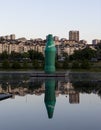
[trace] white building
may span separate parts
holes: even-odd
[[[101,40],[97,39],[93,39],[95,40],[92,40],[92,44],[95,45],[96,45],[101,42]]]

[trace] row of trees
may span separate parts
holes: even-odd
[[[101,43],[99,43],[95,46],[95,50],[92,49],[88,47],[84,48],[86,49],[80,50],[76,50],[73,55],[70,56],[70,60],[92,60],[90,59],[95,58],[99,60],[100,58],[101,60]]]
[[[11,54],[7,54],[7,52],[5,51],[1,54],[0,55],[1,64],[0,67],[6,69],[27,69],[32,68],[37,69],[41,68],[39,69],[43,69],[44,65],[44,56],[41,52],[33,51],[35,50],[30,50],[27,52],[21,53],[11,52]]]
[[[1,54],[0,55],[0,60],[7,60],[8,58],[9,62],[11,60],[12,61],[16,61],[14,60],[19,61],[26,59],[35,60],[35,59],[40,60],[44,60],[44,57],[42,53],[40,52],[39,52],[32,50],[27,51],[29,52],[19,53],[15,52],[11,52],[11,54],[9,54],[5,51]]]
[[[56,67],[59,68],[69,69],[68,68],[72,69],[70,68],[75,69],[82,69],[80,68],[85,69],[90,69],[93,65],[94,64],[90,61],[96,61],[101,60],[101,43],[97,44],[95,47],[95,49],[88,48],[90,47],[88,46],[85,48],[81,50],[76,50],[73,54],[69,56],[67,53],[63,53],[62,55],[64,58],[64,62],[63,60],[61,64],[58,60],[58,58],[61,56],[57,56]]]
[[[33,51],[35,50],[30,50],[30,51],[22,53],[11,52],[11,54],[7,54],[7,52],[6,51],[1,54],[0,55],[1,64],[0,67],[3,68],[7,69],[10,68],[18,69],[25,68],[23,69],[28,68],[32,68],[39,69],[39,68],[43,69],[44,67],[44,56],[41,52]],[[85,69],[89,69],[91,66],[92,65],[90,61],[91,61],[92,58],[100,59],[101,57],[101,43],[99,43],[95,48],[97,49],[95,50],[90,49],[92,48],[86,47],[85,49],[81,50],[76,50],[73,54],[69,56],[67,53],[63,53],[64,61],[60,62],[59,60],[60,56],[56,55],[56,68],[59,69],[66,69],[70,68],[75,69],[81,68]]]
[[[91,60],[91,59],[96,57],[96,51],[91,49],[91,48],[88,47],[82,50],[78,50],[80,51],[76,50],[74,53],[74,54],[70,56],[70,60],[76,60],[81,61],[86,59],[87,60]]]

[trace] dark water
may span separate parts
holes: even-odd
[[[66,78],[57,78],[59,79],[49,78],[46,79],[30,77],[28,74],[0,74],[0,93],[9,93],[13,95],[12,98],[5,99],[0,101],[0,130],[101,130],[101,74],[91,75],[93,74],[79,74],[75,73],[77,74],[71,74]]]

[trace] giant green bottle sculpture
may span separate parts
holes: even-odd
[[[55,73],[55,62],[56,50],[55,45],[53,39],[53,37],[50,33],[47,37],[46,45],[45,52],[45,66],[44,70],[45,68],[45,73],[52,74],[50,73]]]
[[[55,90],[55,84],[56,86],[55,82],[56,84],[55,79],[46,79],[45,82],[45,95],[44,100],[46,107],[49,119],[50,118],[51,119],[53,117],[54,109],[56,101]]]

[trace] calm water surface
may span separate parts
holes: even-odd
[[[56,79],[52,78],[42,79],[31,77],[29,75],[21,74],[1,74],[0,77],[0,93],[10,93],[13,95],[12,98],[5,99],[0,101],[0,130],[101,130],[101,80],[101,75],[98,75],[98,77],[93,76],[89,74],[83,74],[78,75],[78,74],[69,75],[69,77],[65,78],[60,78]]]

